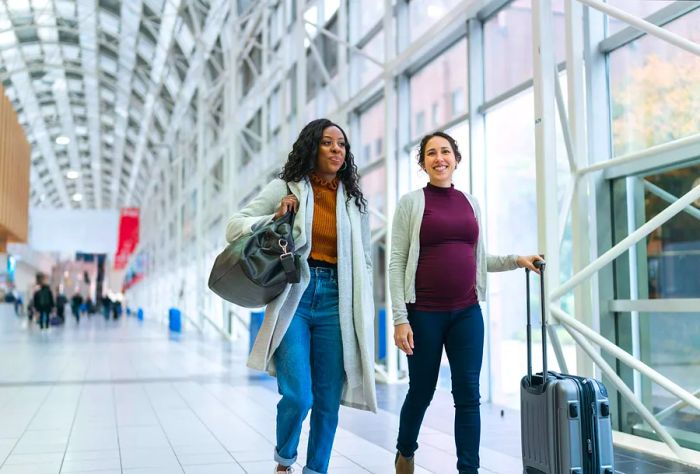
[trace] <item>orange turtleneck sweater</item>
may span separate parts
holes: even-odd
[[[312,227],[312,247],[310,255],[311,259],[322,261],[334,264],[337,264],[337,241],[336,218],[336,196],[338,185],[337,177],[331,181],[327,181],[311,173],[310,180],[314,196],[314,211]]]

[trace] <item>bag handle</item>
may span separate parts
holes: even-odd
[[[547,376],[547,334],[546,330],[547,326],[545,306],[545,293],[544,274],[546,262],[542,260],[537,260],[533,264],[540,269],[540,274],[541,324],[542,337],[543,373],[542,382],[544,386]],[[530,276],[529,278],[530,269],[526,268],[527,315],[527,374],[529,383],[532,387],[532,345],[531,322],[530,287]]]
[[[283,268],[286,278],[289,283],[293,283],[297,282],[297,268],[294,250],[296,249],[288,249],[289,242],[284,239],[279,239],[278,244],[282,250],[282,253],[279,258]],[[290,235],[293,230],[295,213],[292,209],[285,214],[285,216],[289,215]],[[288,195],[293,194],[287,182],[286,184]]]

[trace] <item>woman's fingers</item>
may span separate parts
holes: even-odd
[[[413,355],[413,335],[412,330],[408,327],[401,327],[402,325],[396,327],[397,328],[394,335],[395,345],[402,351],[408,355]]]
[[[298,212],[298,201],[294,195],[288,195],[281,199],[279,210],[276,214],[278,218],[282,216],[288,212]]]
[[[530,269],[538,274],[540,274],[540,269],[533,264],[537,261],[542,260],[543,260],[540,256],[536,255],[532,255],[532,256],[527,257],[528,263],[528,268],[531,268]]]
[[[534,261],[535,262],[539,260],[544,260],[538,255],[532,255],[528,256],[522,256],[518,257],[518,266],[526,268],[540,275],[540,269],[534,265]]]

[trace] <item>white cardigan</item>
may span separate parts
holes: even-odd
[[[402,196],[397,206],[394,216],[392,226],[391,254],[389,266],[389,279],[394,325],[408,323],[407,303],[415,303],[416,299],[415,290],[415,278],[420,252],[420,232],[425,206],[425,198],[423,189],[419,189]],[[465,192],[466,197],[474,210],[479,229],[479,236],[476,248],[476,284],[478,301],[484,301],[486,296],[486,272],[508,271],[518,268],[516,255],[497,256],[486,254],[485,234],[478,203],[473,196]]]
[[[372,271],[369,222],[368,214],[361,213],[353,200],[347,201],[343,185],[339,183],[337,194],[336,210],[339,302],[339,311],[343,349],[343,359],[346,378],[341,402],[347,406],[372,411],[377,410],[374,371],[374,307],[372,285]],[[301,281],[297,284],[289,284],[281,294],[267,305],[263,322],[248,360],[249,367],[275,374],[273,355],[280,344],[292,320],[302,296],[310,281],[310,272],[307,260],[311,250],[311,244],[314,201],[310,182],[306,178],[299,182],[288,182],[289,188],[299,201],[299,207],[294,220],[293,235],[296,249],[301,261]],[[245,208],[234,214],[227,225],[226,240],[231,242],[252,232],[252,227],[270,221],[279,207],[281,199],[288,194],[287,183],[280,179],[275,179],[264,188]]]

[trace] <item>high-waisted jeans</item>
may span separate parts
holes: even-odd
[[[458,462],[457,467],[460,473],[477,474],[479,465],[480,421],[480,410],[479,378],[482,363],[484,336],[484,325],[480,306],[476,304],[467,308],[448,312],[434,312],[410,310],[408,317],[414,336],[413,355],[408,356],[409,378],[409,389],[401,411],[397,449],[404,457],[411,457],[418,448],[417,439],[423,418],[435,392],[444,345],[449,360],[452,380],[452,392],[456,411],[454,428]]]
[[[338,421],[338,415],[345,376],[343,362],[342,342],[339,318],[337,274],[335,269],[312,266],[310,283],[303,296],[289,328],[274,355],[279,393],[283,396],[277,406],[276,446],[275,459],[280,465],[289,466],[296,462],[298,445],[303,421],[311,409],[310,429],[306,465],[302,474],[326,474]]]

